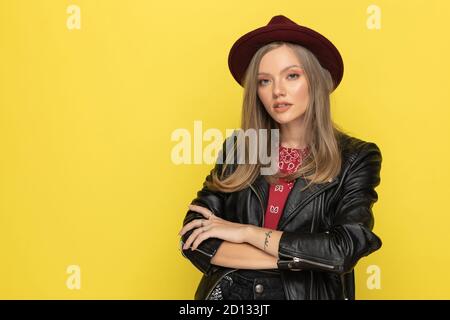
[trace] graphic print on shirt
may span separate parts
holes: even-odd
[[[278,213],[279,207],[277,206],[270,205],[270,212],[272,213],[276,213],[274,214]]]

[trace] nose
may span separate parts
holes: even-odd
[[[281,81],[277,81],[279,82],[274,82],[273,90],[274,98],[276,98],[281,95],[285,95],[285,91],[284,87],[281,83]]]

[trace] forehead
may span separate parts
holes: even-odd
[[[259,65],[258,72],[261,73],[266,73],[281,72],[293,66],[303,67],[300,60],[293,51],[292,49],[286,46],[281,46],[270,51],[265,54],[262,58]]]

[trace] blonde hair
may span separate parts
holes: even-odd
[[[302,160],[302,164],[296,172],[286,175],[279,172],[273,175],[264,175],[268,183],[276,183],[278,178],[283,177],[287,180],[291,181],[301,176],[310,181],[302,191],[314,183],[323,183],[338,175],[341,168],[341,156],[337,139],[339,134],[344,131],[336,125],[331,118],[330,105],[330,95],[334,88],[333,80],[328,70],[322,67],[314,54],[302,46],[288,42],[276,41],[261,47],[254,55],[248,67],[243,80],[244,91],[242,108],[241,125],[241,130],[254,129],[258,132],[259,129],[267,129],[268,133],[267,146],[266,150],[270,150],[271,136],[271,129],[279,129],[279,124],[273,120],[258,97],[258,80],[257,76],[260,62],[263,56],[268,52],[283,45],[290,47],[302,64],[309,88],[309,104],[305,113],[305,133],[304,140],[309,149],[308,156]],[[205,181],[205,185],[210,189],[225,192],[234,192],[245,188],[249,185],[258,177],[261,167],[265,167],[259,162],[252,164],[246,163],[238,165],[232,173],[226,176],[227,167],[234,164],[227,161],[223,165],[220,176],[216,169],[212,173],[210,181]],[[226,152],[227,158],[234,154],[237,147],[235,142],[232,150]],[[249,149],[246,145],[244,154],[248,155]]]

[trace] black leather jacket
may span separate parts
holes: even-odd
[[[343,158],[340,174],[331,181],[321,184],[316,184],[301,193],[300,189],[306,185],[305,179],[297,178],[286,203],[284,211],[277,228],[283,232],[279,245],[278,268],[281,276],[287,300],[310,299],[355,299],[354,268],[360,258],[368,255],[381,247],[382,243],[379,237],[372,232],[374,221],[371,207],[379,199],[375,188],[380,182],[380,173],[382,158],[380,150],[376,144],[343,134],[338,139]],[[216,215],[230,221],[263,227],[265,210],[268,201],[269,185],[261,174],[250,186],[242,190],[230,193],[214,192],[203,186],[192,203],[206,207]],[[196,250],[181,250],[183,256],[190,260],[203,274],[194,299],[207,299],[216,285],[225,275],[236,270],[209,263],[224,239],[211,238],[202,242]],[[202,217],[199,213],[189,210],[186,215],[183,224]],[[181,242],[186,241],[193,229],[182,236]],[[221,170],[222,165],[217,164],[212,170]],[[209,174],[205,179],[211,179]]]

